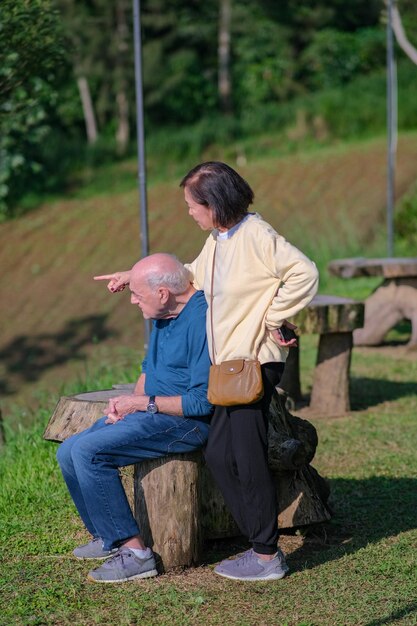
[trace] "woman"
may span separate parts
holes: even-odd
[[[257,359],[261,362],[264,391],[262,400],[254,404],[215,408],[205,455],[207,463],[242,533],[247,536],[253,547],[240,557],[223,561],[213,570],[220,575],[237,580],[272,580],[282,578],[288,570],[283,553],[277,548],[278,534],[277,520],[278,512],[274,486],[267,464],[267,409],[275,386],[279,383],[288,351],[294,340],[286,341],[281,330],[287,317],[292,317],[309,303],[317,290],[318,273],[314,264],[281,236],[257,214],[247,212],[255,195],[247,182],[233,169],[221,162],[207,162],[194,167],[181,182],[189,213],[201,228],[211,232],[199,256],[188,267],[193,276],[194,287],[204,290],[209,306],[207,317],[207,335],[212,362],[218,363],[236,358]],[[123,272],[96,278],[110,280],[108,287],[111,291],[119,291],[129,282],[129,273]]]

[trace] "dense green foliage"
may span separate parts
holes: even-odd
[[[53,165],[45,148],[46,142],[53,141],[60,128],[56,115],[59,96],[58,89],[63,80],[65,50],[59,15],[50,0],[3,0],[0,9],[0,216],[6,212],[8,206],[12,205],[29,186],[35,189],[48,187],[48,177],[54,174],[60,163]]]
[[[397,235],[406,245],[415,250],[417,246],[417,185],[413,185],[412,189],[403,197],[395,215],[395,228]]]
[[[207,146],[277,129],[297,128],[296,141],[309,136],[320,140],[383,131],[385,121],[385,33],[383,0],[322,1],[304,0],[231,0],[231,19],[226,28],[231,47],[226,70],[230,93],[227,115],[219,86],[219,16],[227,0],[143,0],[141,7],[145,117],[152,151],[152,136],[168,134],[171,152],[201,155]],[[16,205],[25,194],[58,188],[67,178],[69,169],[122,156],[134,148],[135,96],[132,5],[128,0],[96,0],[87,3],[82,0],[3,0],[0,9],[0,217],[16,214]],[[417,71],[406,59],[400,68],[400,126],[406,130],[416,126],[417,116],[414,107]],[[86,111],[82,108],[79,87],[80,78],[90,94],[96,130],[86,143]],[[411,0],[401,0],[400,6],[408,36],[415,38],[417,21]]]

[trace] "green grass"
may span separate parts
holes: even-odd
[[[212,571],[215,561],[231,552],[244,548],[244,544],[212,543],[206,546],[204,562],[200,568],[166,574],[156,579],[121,585],[98,586],[85,580],[89,565],[71,558],[71,549],[86,537],[65,488],[55,460],[56,445],[42,441],[42,433],[50,413],[49,407],[37,412],[36,421],[30,429],[15,431],[8,429],[8,441],[0,460],[0,542],[3,547],[0,558],[0,624],[7,626],[32,624],[65,625],[169,625],[310,626],[381,626],[387,624],[417,624],[416,585],[417,581],[417,460],[415,455],[417,400],[417,362],[401,346],[355,349],[352,366],[352,389],[353,411],[342,419],[314,419],[320,442],[313,465],[331,481],[334,516],[331,522],[296,535],[283,537],[282,544],[287,553],[292,575],[276,583],[235,583],[217,577]],[[302,380],[304,391],[308,391],[315,355],[315,337],[304,337],[303,343]],[[121,372],[108,367],[91,378],[97,388],[107,387]],[[405,340],[408,328],[403,325],[390,335],[393,340]],[[62,392],[72,392],[86,388],[76,383]]]
[[[9,310],[4,324],[8,375],[15,375],[17,389],[37,383],[36,401],[2,406],[8,440],[0,459],[0,625],[135,625],[340,626],[382,626],[386,624],[417,624],[416,580],[417,516],[417,461],[415,452],[417,403],[417,359],[400,344],[409,338],[409,324],[403,323],[390,333],[385,347],[354,349],[352,367],[352,412],[341,419],[314,419],[320,442],[313,465],[331,481],[334,519],[328,524],[281,538],[287,553],[292,575],[276,584],[236,584],[213,575],[216,560],[246,547],[243,543],[216,542],[206,546],[203,566],[121,586],[98,586],[85,581],[89,566],[70,557],[73,547],[87,539],[62,481],[55,459],[56,445],[42,441],[42,433],[58,396],[135,380],[138,370],[141,322],[124,297],[112,297],[90,282],[94,273],[127,267],[138,254],[136,240],[137,201],[133,161],[103,168],[90,179],[87,171],[83,188],[74,190],[73,199],[41,208],[38,212],[1,227],[4,271],[1,291]],[[385,144],[380,139],[328,147],[288,159],[274,158],[276,136],[258,140],[256,158],[250,159],[244,173],[260,193],[256,208],[276,225],[286,236],[314,258],[322,271],[321,291],[363,300],[380,281],[372,278],[344,280],[326,275],[326,263],[333,257],[384,255],[384,227],[382,219],[381,165]],[[177,197],[179,172],[172,170],[170,181],[150,186],[150,226],[152,251],[168,249],[189,260],[201,246],[198,233],[190,223]],[[403,136],[403,157],[398,170],[404,189],[415,175],[416,135]],[[318,338],[306,336],[302,340],[302,383],[304,392],[310,391]],[[18,288],[28,280],[32,276],[30,299]],[[405,242],[398,242],[397,254],[414,254]],[[68,366],[72,358],[77,365],[77,376]],[[20,376],[22,366],[27,367],[26,378]],[[89,323],[90,316],[98,316],[96,324]]]

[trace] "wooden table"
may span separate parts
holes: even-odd
[[[379,276],[384,279],[381,284],[365,301],[365,317],[364,328],[354,330],[353,339],[355,345],[377,345],[381,343],[387,332],[399,322],[405,319],[410,320],[412,325],[412,334],[407,347],[417,349],[417,257],[407,258],[376,258],[372,259],[360,258],[350,258],[331,261],[328,266],[329,272],[333,275],[347,279],[364,276]]]
[[[363,325],[364,307],[363,303],[346,298],[329,295],[317,295],[310,304],[291,320],[297,325],[297,333],[304,334],[319,334],[320,338],[310,403],[309,408],[312,413],[323,416],[334,416],[344,414],[350,411],[349,384],[349,376],[352,346],[352,332]],[[299,358],[299,348],[291,348],[279,389],[284,391],[295,402],[301,399],[301,392]]]

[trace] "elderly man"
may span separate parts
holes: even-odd
[[[89,572],[88,578],[96,582],[113,583],[158,575],[152,550],[145,545],[128,503],[118,472],[120,467],[171,454],[188,452],[201,448],[207,440],[212,408],[207,399],[207,383],[210,364],[205,331],[206,303],[203,292],[194,290],[186,268],[174,257],[167,254],[154,254],[138,262],[132,269],[130,284],[131,303],[139,307],[145,318],[154,320],[148,352],[133,394],[116,397],[110,400],[107,415],[100,419],[90,428],[64,441],[58,449],[57,458],[72,499],[92,539],[89,543],[74,549],[74,555],[81,559],[107,559],[102,566]]]

